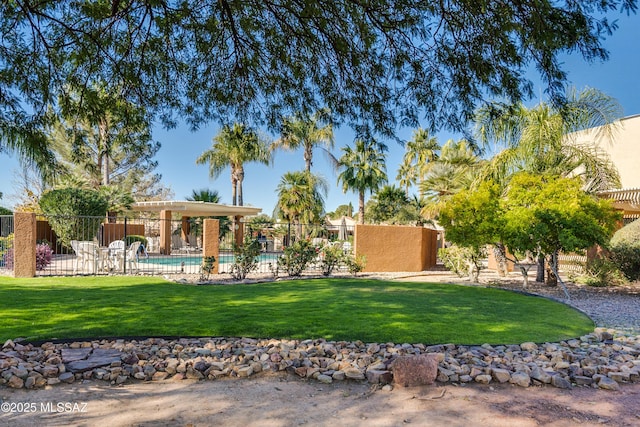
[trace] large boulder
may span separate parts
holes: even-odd
[[[436,354],[421,354],[423,355],[402,356],[398,357],[394,362],[392,366],[394,379],[395,383],[404,387],[412,387],[416,386],[429,385],[434,383],[438,374],[438,362]]]

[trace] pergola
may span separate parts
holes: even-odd
[[[134,203],[131,208],[133,211],[150,212],[159,212],[161,224],[160,233],[160,252],[164,254],[170,254],[171,250],[171,219],[174,212],[180,214],[182,219],[182,229],[183,239],[189,232],[189,217],[230,216],[234,218],[235,242],[242,243],[244,236],[244,232],[243,225],[240,220],[245,216],[257,215],[263,210],[260,208],[245,206],[236,206],[198,201],[146,201]]]
[[[600,197],[613,200],[613,206],[623,212],[623,218],[627,221],[640,218],[640,188],[627,189],[609,190],[598,193]]]

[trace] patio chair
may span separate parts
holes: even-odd
[[[125,242],[122,240],[116,240],[111,242],[108,246],[109,267],[110,269],[119,270],[122,268],[122,262],[124,258],[125,246]]]
[[[142,244],[140,241],[135,241],[129,245],[129,247],[126,252],[126,260],[129,271],[133,270],[133,265],[135,264],[136,271],[138,269],[138,262],[139,250]]]
[[[74,266],[73,273],[77,275],[80,265],[82,273],[93,273],[97,270],[99,258],[98,249],[98,245],[91,241],[82,241],[72,240],[70,244],[76,255],[76,258]]]

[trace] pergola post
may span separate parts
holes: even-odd
[[[244,240],[244,223],[240,222],[243,217],[244,216],[235,216],[234,219],[235,239],[235,243],[238,245],[242,245],[242,244]]]
[[[172,212],[169,210],[160,210],[160,253],[166,255],[171,255],[171,224]]]
[[[181,221],[181,236],[184,241],[188,243],[190,243],[188,237],[190,233],[190,217],[188,216],[182,216]]]
[[[203,220],[203,257],[208,257],[212,256],[215,257],[214,267],[211,273],[216,274],[219,272],[219,220],[207,218]]]

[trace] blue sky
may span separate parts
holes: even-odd
[[[619,19],[619,29],[603,43],[610,54],[609,62],[587,64],[577,55],[564,56],[564,67],[568,72],[569,83],[579,89],[587,86],[596,88],[616,98],[623,107],[625,116],[640,114],[640,80],[637,76],[640,69],[640,28],[637,17],[621,15]],[[163,177],[163,183],[172,189],[177,200],[182,200],[190,194],[193,189],[208,188],[218,190],[224,203],[231,204],[231,188],[229,171],[225,170],[217,179],[209,179],[207,166],[196,165],[195,160],[200,154],[211,146],[212,137],[218,132],[218,125],[208,125],[195,132],[190,132],[187,126],[180,126],[169,131],[159,127],[154,129],[153,137],[163,145],[156,157],[159,164],[157,170]],[[272,167],[252,164],[245,165],[244,204],[262,208],[264,213],[271,214],[275,205],[276,197],[275,191],[281,176],[288,171],[303,170],[304,163],[301,151],[293,152],[278,151]],[[331,211],[341,204],[352,203],[357,209],[357,195],[352,193],[344,194],[337,183],[337,174],[333,172],[322,153],[318,149],[314,154],[313,172],[323,174],[330,186],[325,205],[327,211]],[[0,152],[0,192],[5,193],[0,205],[10,207],[17,201],[13,177],[20,167],[15,157]],[[405,149],[394,141],[386,141],[389,149],[387,156],[387,171],[390,183],[395,183],[395,177]],[[344,127],[336,130],[334,155],[341,156],[340,147],[353,144],[354,132]],[[401,129],[398,134],[402,140],[411,139],[413,129]],[[445,132],[436,135],[441,144],[455,135]],[[537,87],[536,92],[542,94],[543,88]]]

